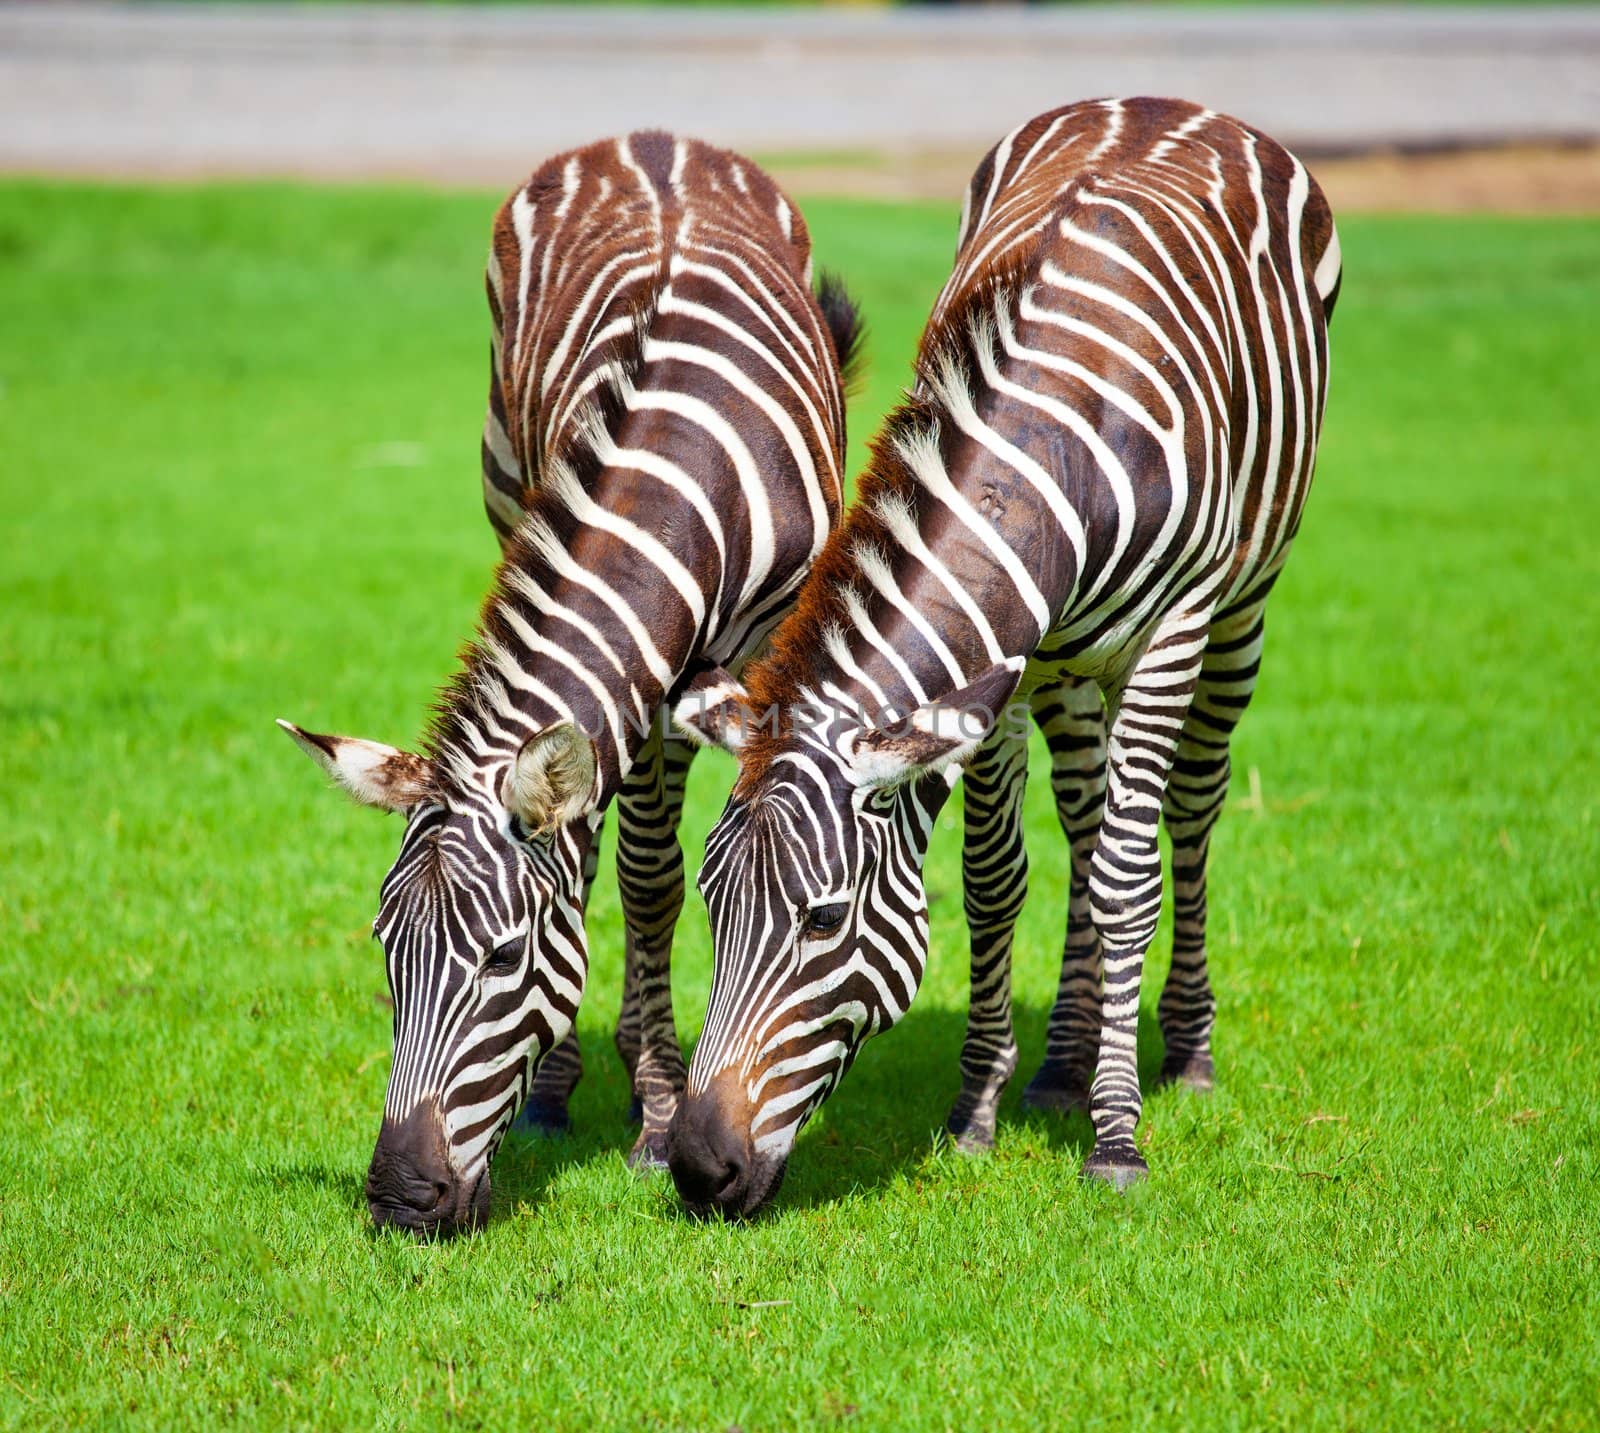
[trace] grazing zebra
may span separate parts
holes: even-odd
[[[668,989],[671,939],[684,891],[677,827],[691,749],[655,718],[663,700],[696,664],[742,664],[782,614],[839,516],[845,426],[839,369],[856,344],[855,312],[840,288],[825,280],[813,296],[809,236],[801,216],[753,163],[697,142],[648,131],[552,158],[498,212],[487,267],[493,362],[482,454],[487,509],[505,550],[460,673],[443,690],[423,754],[284,727],[358,801],[405,814],[406,827],[375,918],[394,998],[395,1058],[366,1192],[375,1221],[446,1233],[481,1219],[488,1205],[488,1167],[544,1056],[561,1047],[532,1093],[535,1118],[559,1125],[580,1070],[570,1032],[588,969],[583,912],[603,811],[614,796],[620,809],[617,871],[626,926],[626,987],[617,1036],[644,1124],[629,1162],[664,1164],[666,1129],[685,1078]]]
[[[1133,1140],[1141,1108],[1135,1046],[1142,963],[1162,902],[1157,826],[1163,808],[1173,837],[1179,932],[1173,977],[1161,1006],[1173,1074],[1207,1079],[1211,1009],[1203,940],[1205,846],[1226,789],[1228,738],[1252,691],[1261,648],[1263,605],[1286,557],[1307,494],[1327,380],[1326,324],[1339,284],[1338,246],[1328,205],[1300,161],[1254,129],[1186,102],[1134,98],[1077,104],[1040,116],[1006,137],[980,165],[969,187],[955,266],[920,345],[917,388],[888,421],[853,505],[744,688],[722,676],[687,689],[679,717],[740,750],[740,777],[708,844],[701,879],[714,930],[715,966],[709,1011],[669,1141],[669,1164],[689,1205],[747,1214],[773,1195],[800,1126],[837,1085],[866,1038],[901,1018],[923,975],[929,928],[920,871],[932,824],[962,762],[972,761],[966,857],[976,982],[953,1130],[971,1144],[992,1138],[994,1104],[1015,1060],[1009,1009],[1009,941],[1024,887],[1019,809],[1029,705],[1053,747],[1057,795],[1074,854],[1067,959],[1036,1103],[1088,1102],[1097,1140],[1084,1170],[1120,1186],[1147,1170]]]

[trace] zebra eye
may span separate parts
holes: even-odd
[[[837,931],[842,925],[849,910],[845,903],[831,903],[811,908],[804,918],[802,930],[805,935],[826,935]]]
[[[483,969],[493,971],[503,971],[514,967],[518,964],[526,943],[526,937],[518,936],[499,945],[490,951],[484,962]]]

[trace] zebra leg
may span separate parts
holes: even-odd
[[[1233,731],[1253,695],[1262,651],[1264,604],[1259,601],[1215,621],[1165,794],[1163,813],[1170,839],[1174,898],[1173,962],[1157,1008],[1166,1048],[1161,1074],[1162,1083],[1179,1083],[1203,1092],[1213,1088],[1214,1068],[1210,1045],[1216,1005],[1208,977],[1205,938],[1207,907],[1207,866],[1210,835],[1226,799],[1230,775],[1229,745]]]
[[[967,1024],[960,1060],[962,1088],[945,1125],[948,1133],[962,1152],[981,1153],[993,1148],[998,1101],[1018,1061],[1011,1008],[1011,957],[1014,929],[1027,893],[1027,861],[1022,830],[1022,803],[1027,777],[1027,738],[1000,725],[968,763],[963,779],[964,825],[963,870],[965,911],[971,943],[971,986]]]
[[[629,1078],[630,1092],[627,1120],[630,1124],[640,1124],[643,1118],[643,1105],[634,1085],[642,1041],[642,1022],[639,1000],[637,966],[632,954],[631,941],[626,947],[624,980],[618,1019],[613,1038],[615,1047]]]
[[[644,1125],[627,1159],[630,1166],[641,1171],[665,1166],[667,1128],[683,1090],[686,1070],[673,1018],[670,982],[671,941],[684,898],[683,857],[677,834],[687,774],[695,749],[683,740],[664,736],[658,727],[646,742],[618,796],[619,827],[617,861],[620,894],[626,929],[625,999],[617,1031],[617,1048],[629,1070],[634,1097]]]
[[[1084,1165],[1084,1174],[1122,1188],[1149,1172],[1133,1138],[1142,1108],[1137,1059],[1137,1039],[1143,959],[1161,912],[1162,874],[1158,835],[1162,797],[1201,668],[1211,611],[1170,614],[1161,624],[1113,705],[1108,748],[1108,781],[1100,832],[1089,864],[1090,913],[1101,940],[1104,972],[1099,1055],[1089,1103],[1097,1141]]]
[[[1104,700],[1098,686],[1089,679],[1071,679],[1058,685],[1041,689],[1033,695],[1033,714],[1050,748],[1057,816],[1072,853],[1068,913],[1059,987],[1048,1025],[1045,1059],[1023,1094],[1023,1104],[1030,1109],[1088,1111],[1090,1088],[1098,1055],[1101,1015],[1101,943],[1090,913],[1089,866],[1100,826],[1106,775],[1106,722]]]
[[[640,1124],[643,1117],[643,1105],[634,1085],[642,1041],[642,1026],[639,1000],[637,963],[633,954],[634,947],[625,922],[625,959],[622,991],[617,1022],[613,1036],[614,1045],[629,1078],[630,1098],[626,1119],[631,1124]],[[652,739],[650,745],[640,753],[634,771],[648,763],[661,761],[657,739]],[[623,858],[622,839],[619,835],[618,857],[619,865]]]
[[[583,1063],[576,1025],[544,1058],[536,1072],[526,1100],[513,1126],[513,1133],[539,1137],[555,1137],[571,1133],[571,1122],[569,1108],[571,1094],[582,1077]],[[602,829],[597,825],[585,859],[583,874],[583,901],[586,909],[599,861]]]

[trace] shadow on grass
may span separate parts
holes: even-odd
[[[894,1031],[868,1043],[843,1084],[800,1138],[774,1210],[824,1207],[884,1186],[920,1167],[936,1148],[960,1085],[959,1058],[966,1012],[935,1006],[913,1009]],[[542,1203],[565,1169],[603,1159],[622,1159],[631,1147],[638,1127],[624,1119],[630,1091],[607,1035],[582,1036],[586,1073],[573,1100],[574,1133],[562,1137],[509,1139],[494,1163],[494,1223],[525,1205]],[[1088,1117],[1023,1110],[1020,1094],[1042,1059],[1048,1008],[1017,1007],[1015,1014],[1021,1057],[1000,1109],[998,1136],[1003,1144],[1008,1130],[1026,1129],[1051,1149],[1083,1159],[1093,1145],[1093,1132]],[[1139,1036],[1141,1086],[1147,1096],[1155,1087],[1164,1048],[1154,1013],[1141,1010]],[[972,1156],[981,1170],[983,1156]]]
[[[318,1191],[331,1195],[340,1207],[367,1218],[367,1206],[364,1188],[365,1167],[358,1171],[307,1161],[289,1161],[266,1164],[251,1171],[252,1182],[278,1189],[298,1189]]]
[[[557,1138],[507,1140],[492,1165],[490,1227],[515,1213],[522,1206],[543,1204],[548,1196],[548,1189],[569,1166],[608,1157],[619,1141],[624,1154],[631,1144],[637,1127],[624,1125],[620,1108],[613,1139],[599,1129],[585,1137],[574,1135]],[[374,1238],[404,1237],[403,1231],[381,1230],[370,1221],[365,1189],[366,1164],[355,1170],[304,1161],[268,1164],[252,1172],[254,1182],[277,1189],[299,1189],[326,1193]]]
[[[552,1198],[551,1189],[569,1168],[625,1157],[637,1135],[638,1125],[626,1120],[626,1085],[609,1119],[602,1110],[591,1111],[575,1104],[573,1132],[556,1136],[508,1135],[492,1166],[491,1226],[529,1206],[540,1206]],[[591,1053],[585,1048],[586,1062]]]
[[[944,1123],[960,1089],[959,1053],[965,1029],[965,1012],[937,1007],[913,1011],[886,1038],[870,1042],[812,1127],[800,1136],[774,1209],[824,1207],[889,1184],[921,1166],[944,1139]],[[1042,1060],[1048,1009],[1017,1006],[1014,1013],[1020,1051],[1017,1069],[1001,1101],[996,1138],[1003,1146],[1009,1131],[1028,1130],[1050,1149],[1084,1159],[1093,1146],[1093,1129],[1086,1113],[1060,1114],[1023,1109],[1021,1093]],[[1155,1015],[1141,1010],[1139,1036],[1141,1089],[1147,1097],[1156,1086],[1164,1048]],[[986,1156],[969,1157],[980,1171]]]

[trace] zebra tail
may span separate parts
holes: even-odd
[[[835,347],[844,392],[847,397],[855,394],[863,375],[865,354],[865,324],[858,306],[849,293],[841,277],[829,270],[820,270],[815,285],[816,297]]]

